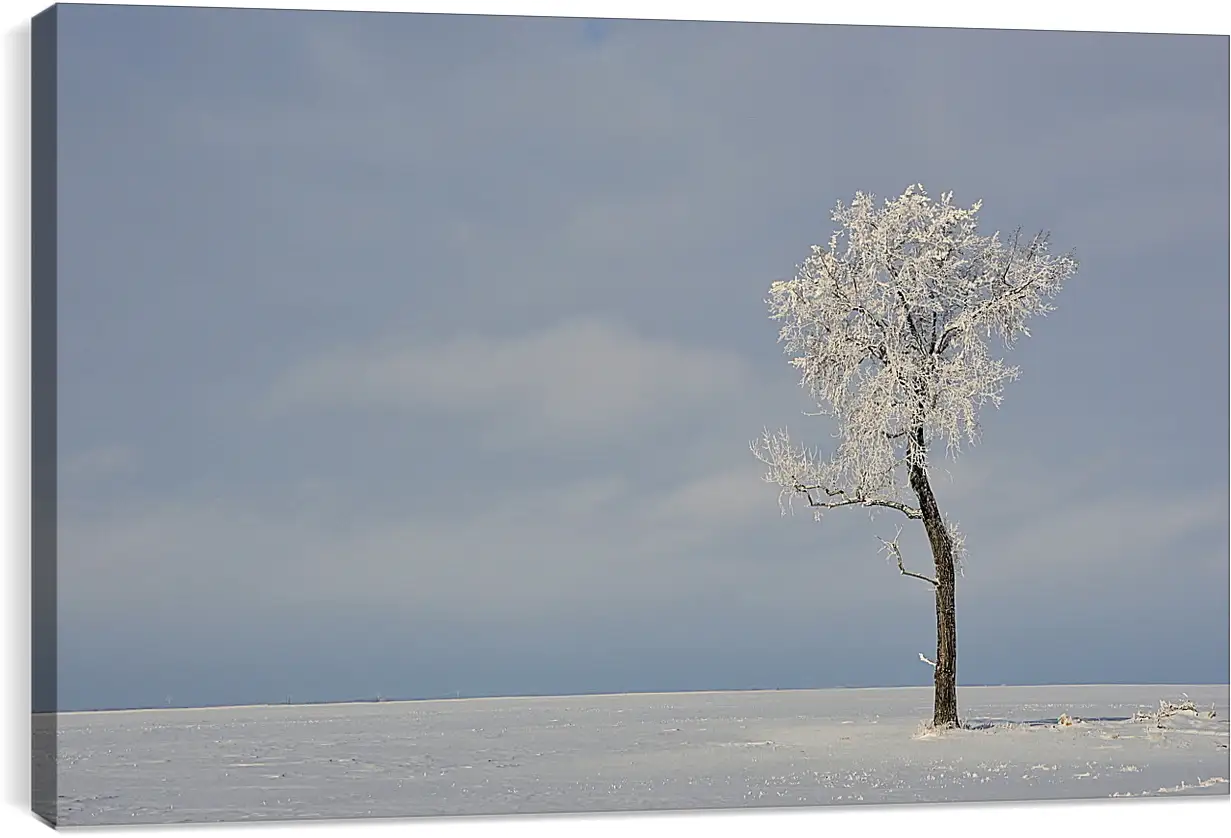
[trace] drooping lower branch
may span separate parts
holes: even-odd
[[[918,573],[913,572],[905,569],[903,557],[898,542],[901,532],[900,528],[894,539],[888,541],[878,538],[883,543],[885,552],[895,558],[901,575],[919,579],[932,585],[937,586],[936,580]]]
[[[750,445],[753,454],[770,468],[763,478],[768,482],[776,484],[782,489],[780,498],[804,498],[810,507],[817,511],[850,506],[877,507],[898,511],[910,519],[922,519],[922,511],[896,500],[894,491],[884,495],[876,493],[867,485],[855,485],[849,488],[838,488],[846,482],[831,463],[821,463],[814,453],[793,445],[785,431],[772,433],[766,430],[760,441]]]
[[[892,509],[902,513],[911,519],[922,519],[922,511],[900,502],[884,498],[861,496],[849,496],[845,490],[836,490],[817,485],[797,484],[793,489],[806,498],[811,508],[831,509],[849,506],[879,507]],[[833,501],[818,501],[811,493],[822,491],[829,497],[837,497],[842,499]]]

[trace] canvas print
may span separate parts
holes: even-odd
[[[61,4],[33,20],[34,811],[57,826],[1227,795],[1229,790],[1228,37],[1222,36]]]

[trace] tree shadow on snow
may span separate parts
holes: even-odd
[[[1063,725],[1059,717],[1029,720],[1019,720],[995,718],[976,718],[963,721],[961,727],[968,730],[985,730],[1000,727],[1054,727]],[[1131,716],[1105,716],[1103,717],[1083,717],[1079,720],[1073,718],[1074,722],[1078,721],[1087,723],[1098,722],[1122,722],[1133,721]]]

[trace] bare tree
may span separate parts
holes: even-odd
[[[795,444],[786,431],[765,432],[752,451],[769,467],[764,479],[781,487],[784,514],[795,500],[806,501],[819,519],[828,510],[849,506],[890,510],[922,523],[931,547],[934,577],[907,570],[897,538],[882,543],[902,574],[922,581],[934,589],[937,627],[936,659],[935,666],[934,726],[957,727],[956,672],[955,570],[962,554],[962,539],[951,521],[941,514],[929,479],[930,455],[941,440],[949,457],[978,438],[977,412],[988,402],[1000,406],[1003,388],[1019,371],[989,354],[992,335],[1000,337],[1006,349],[1028,332],[1026,319],[1052,310],[1048,302],[1078,267],[1074,255],[1051,255],[1044,232],[1024,241],[1019,231],[1006,241],[976,232],[980,202],[965,210],[952,204],[952,192],[932,200],[920,186],[914,186],[878,207],[873,196],[858,192],[849,206],[839,202],[831,217],[839,226],[826,247],[815,246],[792,280],[773,282],[768,301],[772,319],[783,322],[779,338],[823,415],[834,416],[838,426],[836,448],[828,458]]]

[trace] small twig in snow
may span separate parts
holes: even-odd
[[[1191,712],[1195,716],[1200,713],[1194,702],[1185,695],[1185,700],[1177,704],[1172,702],[1160,699],[1158,710],[1152,713],[1137,711],[1134,715],[1134,721],[1153,721],[1158,728],[1164,728],[1163,720],[1178,713]],[[1207,717],[1215,718],[1215,711],[1212,706]]]

